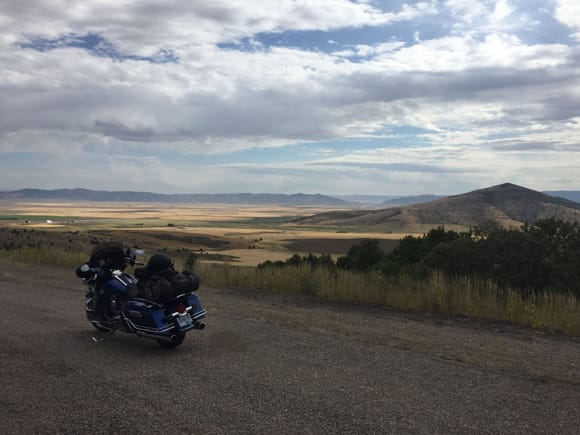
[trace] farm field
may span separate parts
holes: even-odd
[[[78,202],[56,203],[24,203],[0,202],[0,244],[25,247],[47,247],[68,251],[89,252],[92,244],[113,240],[150,251],[165,250],[171,254],[181,256],[189,252],[197,253],[203,261],[224,261],[243,266],[254,266],[267,260],[284,260],[294,254],[329,254],[335,257],[346,254],[350,246],[366,238],[377,238],[385,251],[392,249],[405,234],[357,231],[345,232],[326,227],[299,226],[291,222],[295,218],[332,210],[327,207],[299,207],[199,204],[133,203],[90,203]]]

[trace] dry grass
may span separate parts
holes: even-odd
[[[11,250],[0,250],[0,258],[8,259],[14,261],[32,264],[38,264],[59,266],[66,267],[74,267],[78,266],[87,260],[87,255],[83,254],[56,250],[45,248],[21,248],[23,249]]]
[[[452,316],[465,316],[511,322],[539,329],[564,332],[571,335],[580,336],[580,302],[571,296],[553,293],[540,293],[524,299],[520,294],[511,290],[500,290],[491,282],[466,278],[450,279],[439,273],[434,273],[426,280],[418,280],[407,277],[387,278],[378,273],[356,273],[342,270],[312,269],[306,265],[296,267],[263,269],[236,267],[228,264],[216,265],[201,262],[196,265],[196,272],[209,284],[221,287],[234,286],[244,288],[266,289],[274,291],[315,296],[334,301],[355,302],[384,305],[402,309],[432,312]]]
[[[305,216],[331,210],[334,208],[322,207],[291,207],[271,205],[265,206],[253,205],[209,204],[142,203],[100,202],[42,202],[38,203],[26,202],[0,202],[0,214],[75,216],[93,219],[151,219],[185,221],[204,221],[211,220],[212,222],[229,221],[238,219],[267,218],[283,216]]]

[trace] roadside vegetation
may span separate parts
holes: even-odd
[[[580,335],[580,228],[578,224],[549,219],[525,226],[520,230],[495,227],[475,228],[468,232],[447,231],[443,228],[434,229],[422,237],[405,236],[389,254],[381,250],[377,240],[367,239],[351,247],[347,255],[334,261],[329,255],[295,255],[284,261],[267,261],[255,268],[242,268],[224,264],[195,263],[195,271],[207,282],[216,286],[234,286],[310,295],[332,300],[381,304],[396,308],[507,321],[537,328],[560,331],[573,335]]]
[[[193,254],[174,260],[180,268],[193,269],[209,286],[246,288],[306,295],[336,301],[380,304],[399,309],[425,311],[454,316],[465,316],[503,321],[580,336],[580,228],[578,224],[549,219],[515,230],[496,227],[474,228],[466,233],[437,228],[420,237],[409,236],[401,239],[391,252],[384,252],[376,239],[365,239],[350,248],[345,256],[334,259],[329,255],[293,255],[285,261],[265,261],[257,267],[240,267],[227,262],[218,263],[202,261]],[[68,245],[66,250],[28,242],[29,232],[15,235],[31,245],[19,246],[13,242],[7,242],[0,246],[0,257],[27,263],[75,267],[87,260],[87,252],[78,252],[74,245]],[[70,233],[66,236],[74,241],[81,236]]]
[[[29,247],[12,249],[4,247],[4,249],[0,249],[0,258],[7,259],[14,261],[32,264],[38,264],[59,266],[66,267],[75,267],[87,260],[87,255],[81,253],[58,250],[47,248],[37,248]]]

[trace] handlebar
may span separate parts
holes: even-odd
[[[144,250],[140,249],[136,249],[133,253],[129,247],[125,251],[125,259],[129,265],[144,265],[144,263],[138,262],[136,261],[136,257],[144,255]]]
[[[97,262],[91,263],[91,260],[83,264],[76,269],[76,276],[86,281],[93,281],[100,277],[102,277],[111,272],[118,269],[123,270],[128,265],[134,266],[135,265],[143,266],[144,263],[136,261],[137,256],[144,255],[144,251],[140,249],[136,249],[134,252],[130,248],[124,249],[124,265],[118,265],[118,257],[112,264],[108,264],[104,259]]]

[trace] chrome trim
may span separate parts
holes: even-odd
[[[176,317],[179,315],[179,316],[183,316],[187,314],[190,314],[191,316],[191,313],[189,313],[193,308],[193,306],[188,306],[184,309],[186,310],[182,313],[178,312],[177,311],[170,314],[169,316]]]
[[[173,329],[175,329],[175,325],[169,325],[165,328],[161,329],[152,327],[138,326],[133,322],[125,316],[124,315],[124,320],[125,320],[129,327],[133,328],[136,331],[140,331],[142,332],[151,334],[152,333],[158,334],[162,334],[167,332]]]
[[[139,304],[143,305],[147,308],[149,308],[153,307],[165,309],[166,308],[162,305],[156,302],[147,299],[141,298],[131,298],[126,302],[135,302]]]
[[[207,313],[207,312],[204,308],[203,310],[194,315],[192,315],[192,320],[194,320],[194,321],[205,317]]]

